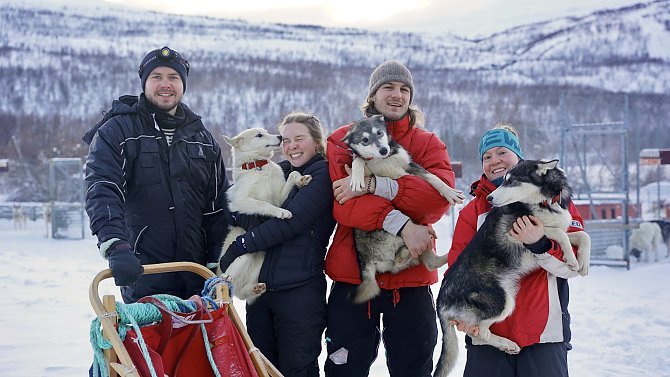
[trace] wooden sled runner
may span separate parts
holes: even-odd
[[[89,299],[102,328],[102,337],[110,342],[112,347],[104,351],[104,358],[111,377],[119,376],[140,377],[138,370],[117,331],[116,324],[119,317],[116,306],[116,301],[114,295],[105,295],[101,300],[98,287],[101,281],[112,277],[111,269],[105,269],[96,275],[89,288]],[[241,338],[253,364],[256,373],[261,377],[284,377],[253,344],[243,324],[235,310],[226,284],[216,284],[214,300],[219,307],[226,307],[225,312],[232,321]],[[195,273],[206,279],[216,277],[210,270],[198,264],[189,262],[176,262],[144,266],[144,274],[153,274],[184,271]]]

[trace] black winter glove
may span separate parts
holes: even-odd
[[[114,278],[116,286],[128,286],[133,285],[144,272],[144,268],[141,264],[140,260],[136,257],[132,249],[128,243],[123,241],[115,241],[110,247],[107,252],[107,257],[112,274]]]
[[[243,236],[239,236],[227,249],[221,258],[219,264],[219,266],[222,272],[225,272],[228,268],[234,261],[238,257],[246,253],[246,251],[242,245],[240,238]]]
[[[250,215],[242,213],[236,212],[230,212],[229,224],[233,226],[241,227],[246,230],[248,230],[261,224],[269,219],[270,217],[263,216],[259,215]]]

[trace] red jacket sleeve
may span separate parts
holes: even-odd
[[[477,230],[477,221],[478,215],[476,209],[476,199],[469,202],[459,213],[458,219],[455,227],[450,250],[448,254],[448,265],[451,266],[473,238]]]
[[[425,180],[416,176],[408,175],[398,179],[399,190],[392,202],[393,206],[416,222],[422,224],[432,224],[438,221],[449,208],[449,203],[440,193]],[[421,137],[428,138],[426,143],[419,142],[419,136],[414,136],[408,150],[414,161],[446,183],[451,187],[455,187],[455,176],[450,163],[450,159],[445,145],[437,136],[419,128],[414,134],[424,133]]]

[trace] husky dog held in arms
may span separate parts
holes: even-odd
[[[286,199],[294,186],[303,187],[311,181],[311,176],[307,175],[303,176],[297,171],[293,171],[286,180],[280,167],[271,160],[275,150],[280,147],[282,139],[280,135],[274,135],[262,128],[252,128],[243,131],[235,137],[231,138],[224,136],[224,140],[232,147],[234,184],[227,190],[227,197],[229,204],[229,210],[249,215],[259,215],[287,219],[292,217],[292,212],[279,207]],[[266,252],[260,251],[253,253],[245,254],[239,257],[225,270],[218,273],[225,273],[232,283],[234,288],[234,295],[251,303],[266,290],[265,284],[257,282]],[[242,227],[232,227],[227,235],[222,248],[223,254],[236,238],[246,232]]]
[[[429,183],[452,204],[462,203],[465,197],[462,192],[454,189],[419,165],[413,162],[407,151],[389,137],[383,116],[376,115],[358,121],[352,125],[342,141],[350,147],[354,154],[351,172],[351,188],[355,191],[365,191],[365,175],[372,175],[396,179],[409,174],[419,176]],[[378,295],[380,290],[375,279],[376,273],[390,272],[395,273],[422,263],[431,271],[447,263],[447,256],[437,256],[433,250],[426,251],[417,258],[413,258],[400,236],[391,234],[384,230],[365,231],[354,228],[355,241],[361,267],[361,283],[358,288],[354,302],[359,303],[365,302]]]
[[[571,191],[565,175],[557,166],[558,160],[546,161],[523,160],[511,169],[500,186],[486,198],[494,206],[474,237],[447,271],[440,289],[436,306],[443,334],[442,350],[434,376],[439,377],[447,376],[453,367],[458,355],[458,342],[454,326],[449,321],[456,321],[468,327],[478,327],[478,334],[468,334],[479,344],[488,344],[513,355],[521,351],[519,346],[511,340],[491,333],[488,327],[506,318],[513,312],[520,279],[527,274],[540,267],[534,254],[509,234],[516,219],[522,216],[535,216],[543,222],[545,235],[559,243],[564,254],[565,261],[571,270],[576,271],[583,276],[587,274],[590,255],[590,238],[584,231],[566,233],[572,218],[568,210]],[[574,255],[571,245],[578,246],[578,257]]]

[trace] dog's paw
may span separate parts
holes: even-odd
[[[287,178],[287,183],[293,185],[297,185],[302,176],[298,171],[292,171]]]
[[[447,191],[442,193],[442,196],[446,198],[451,205],[458,204],[462,204],[466,198],[464,193],[462,191],[454,189],[449,187]]]
[[[581,276],[587,276],[589,271],[590,259],[590,252],[584,252],[580,251],[578,256],[577,258],[579,265],[579,269],[578,271]]]
[[[305,186],[311,182],[312,178],[312,176],[310,175],[305,175],[301,177],[300,178],[297,182],[296,185],[298,188],[301,188]]]
[[[275,214],[274,213],[274,217],[282,219],[288,219],[292,218],[292,213],[288,210],[280,208],[277,208],[277,210]]]
[[[260,295],[266,292],[267,288],[265,283],[256,283],[252,288],[253,293],[257,295]]]
[[[584,277],[588,275],[589,269],[589,263],[584,264],[586,265],[581,266],[581,267],[578,271],[579,274]]]
[[[352,175],[350,184],[352,191],[361,192],[365,191],[366,189],[365,177],[364,176],[360,177]]]
[[[502,351],[509,354],[518,354],[521,350],[521,349],[515,342],[511,342],[510,340],[510,344],[507,344],[501,348]]]
[[[564,258],[564,262],[568,265],[569,269],[573,271],[578,271],[580,270],[580,266],[577,260],[573,258]]]

